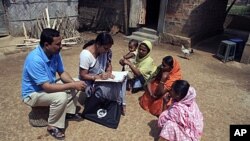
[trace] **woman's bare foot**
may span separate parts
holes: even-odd
[[[126,110],[126,105],[123,105],[121,113],[124,117],[125,116]]]

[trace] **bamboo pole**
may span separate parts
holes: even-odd
[[[46,11],[47,23],[47,27],[50,28],[51,28],[49,15],[48,8],[48,7],[44,10]]]
[[[43,26],[43,28],[46,28],[47,26],[46,19],[44,13],[43,11],[43,15],[42,13],[43,17],[42,19],[44,20],[42,20]]]
[[[53,23],[52,29],[55,29],[57,21],[57,19],[55,19]]]
[[[39,22],[38,18],[36,18],[37,24],[40,31],[42,31],[42,29],[40,21]]]
[[[23,28],[25,39],[28,39],[27,33],[24,22],[23,23]]]
[[[59,28],[63,20],[63,16],[60,20],[58,25],[57,26],[56,30],[59,30]]]

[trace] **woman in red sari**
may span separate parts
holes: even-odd
[[[169,104],[170,106],[172,102],[171,98],[168,102],[166,106],[165,106],[164,105],[165,98],[168,97],[168,93],[170,90],[173,83],[177,80],[183,79],[182,78],[182,77],[179,63],[171,56],[167,56],[163,58],[162,63],[157,69],[153,75],[152,74],[147,84],[147,86],[145,92],[140,99],[140,106],[145,110],[158,117],[162,112]]]

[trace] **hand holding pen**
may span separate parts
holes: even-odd
[[[105,80],[109,78],[109,74],[106,72],[104,72],[100,74],[100,78],[104,80]]]
[[[102,73],[99,74],[100,78],[101,79],[105,80],[109,78],[114,79],[114,74],[113,76],[112,72],[105,72],[102,68],[101,71]]]

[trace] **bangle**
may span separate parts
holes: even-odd
[[[153,94],[149,96],[151,96],[151,97],[155,98],[157,97]]]
[[[94,82],[95,80],[95,76],[93,74],[91,77],[93,80]]]
[[[165,82],[161,81],[160,80],[160,84],[165,84]]]

